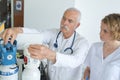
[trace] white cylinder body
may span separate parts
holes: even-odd
[[[0,65],[0,80],[18,80],[18,70],[19,70],[17,65]]]
[[[29,45],[24,49],[24,55],[27,59],[26,65],[25,63],[24,65],[25,69],[24,70],[22,73],[22,80],[40,80],[40,72],[38,68],[40,64],[40,61],[38,59],[34,59],[30,57],[30,53],[28,52],[28,48],[27,48]]]
[[[40,72],[38,68],[36,67],[31,68],[33,67],[26,67],[23,72],[22,75],[22,80],[40,80]]]

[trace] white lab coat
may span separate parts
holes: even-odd
[[[24,33],[26,34],[27,33],[35,33],[39,34],[39,37],[41,37],[40,41],[42,41],[42,44],[48,45],[49,48],[55,51],[56,51],[56,63],[54,64],[50,61],[47,63],[49,64],[48,67],[48,71],[49,79],[52,80],[81,80],[81,71],[82,73],[81,67],[80,67],[83,62],[84,62],[89,45],[88,46],[88,41],[81,36],[77,33],[76,34],[74,43],[72,48],[73,50],[73,54],[70,54],[69,50],[65,52],[63,51],[67,48],[71,46],[73,39],[74,34],[68,39],[64,39],[63,35],[61,32],[57,40],[58,44],[58,48],[56,48],[55,49],[54,44],[56,40],[56,36],[58,35],[59,30],[57,29],[49,30],[41,32],[41,33],[27,29],[24,29]],[[18,41],[19,45],[24,44],[24,41],[28,40],[27,39],[22,41],[22,42],[21,44],[18,38]],[[33,40],[36,38],[30,38]]]
[[[90,67],[90,80],[120,80],[120,47],[117,49],[111,54],[104,59],[103,58],[103,42],[98,42],[100,43],[96,43],[92,45],[88,53],[87,57],[85,61],[85,64]]]

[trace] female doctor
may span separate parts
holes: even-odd
[[[42,44],[31,44],[28,49],[31,56],[32,57],[38,59],[45,59],[45,57],[48,61],[48,75],[50,80],[81,80],[81,64],[84,62],[88,48],[88,44],[87,40],[80,35],[75,31],[76,29],[80,24],[79,19],[80,21],[80,11],[75,8],[70,8],[66,10],[63,16],[61,21],[60,30],[58,29],[47,30],[45,31],[39,32],[24,28],[18,28],[8,29],[4,32],[2,36],[6,44],[6,41],[7,43],[9,37],[13,38],[11,40],[12,44],[13,42],[16,38],[18,33],[24,33],[22,34],[30,33],[38,33],[41,38]],[[23,37],[23,42],[26,41],[28,39],[24,40],[24,38]],[[34,40],[35,38],[33,37],[30,39]],[[19,42],[19,38],[17,41]],[[35,35],[37,34],[33,34]],[[23,44],[22,42],[21,44]],[[48,46],[45,46],[46,45]]]
[[[90,79],[88,80],[120,80],[120,14],[115,13],[117,14],[112,13],[114,14],[110,14],[104,17],[101,22],[101,24],[100,39],[104,42],[98,42],[93,44],[90,49],[88,53],[88,55],[85,62],[87,66],[87,68],[84,75],[84,80],[88,75]]]

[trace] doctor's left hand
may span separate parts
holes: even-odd
[[[52,61],[54,64],[56,61],[56,52],[53,51],[47,47],[43,45],[39,44],[33,44],[29,46],[28,49],[29,52],[31,57],[34,58],[38,59],[42,59],[47,58],[47,59]]]
[[[16,28],[11,28],[5,29],[3,33],[1,34],[0,35],[0,36],[3,40],[5,44],[9,41],[13,44],[14,41],[19,33],[23,33],[22,27],[14,27]]]

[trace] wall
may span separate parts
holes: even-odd
[[[74,6],[78,8],[81,11],[82,15],[81,21],[81,25],[77,30],[77,31],[88,39],[90,43],[96,42],[101,40],[99,38],[100,25],[101,19],[106,15],[110,13],[112,13],[116,12],[120,13],[120,4],[119,6],[120,0],[88,0],[24,0],[25,2],[25,27],[33,27],[39,29],[57,28],[59,27],[59,24],[64,11],[66,8]]]
[[[68,0],[70,1],[66,0],[23,0],[25,1],[25,5],[23,6],[25,6],[25,10],[24,15],[25,17],[24,18],[25,22],[24,20],[24,26],[27,27],[33,27],[38,29],[55,28],[59,27],[60,22],[61,18],[61,15],[62,17],[64,11],[66,8],[74,6],[75,1],[73,0]]]
[[[89,0],[76,0],[75,4],[75,8],[76,7],[80,10],[82,14],[81,25],[77,31],[88,39],[90,43],[91,43],[95,42],[100,41],[99,36],[100,26],[101,20],[104,16],[109,14],[112,13],[120,13],[120,0],[91,0],[93,1]]]

